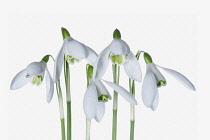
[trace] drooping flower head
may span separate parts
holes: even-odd
[[[96,55],[95,51],[90,48],[82,43],[72,38],[67,30],[68,29],[62,28],[61,29],[63,36],[63,40],[64,38],[63,44],[56,58],[54,69],[54,82],[57,82],[60,78],[61,73],[64,60],[64,59],[70,64],[74,64],[75,62],[79,62],[80,60],[85,59],[91,64],[93,65],[93,60],[95,60]]]
[[[153,63],[152,57],[149,54],[145,52],[144,54],[144,58],[146,65],[146,74],[143,81],[142,90],[142,98],[145,105],[146,106],[150,108],[154,111],[157,107],[159,102],[159,97],[158,88],[166,85],[166,80],[164,77],[157,68],[158,67],[164,70],[175,78],[180,82],[186,87],[191,90],[195,91],[196,90],[194,86],[185,76],[180,73],[170,69],[161,67]]]
[[[54,90],[54,83],[50,73],[49,72],[47,67],[47,63],[49,59],[49,55],[47,55],[39,62],[33,62],[29,64],[26,68],[22,70],[18,73],[16,75],[13,79],[11,83],[10,88],[11,90],[15,90],[20,88],[24,86],[28,83],[31,82],[31,84],[40,86],[45,77],[46,87],[46,98],[48,103],[50,102],[53,96]]]
[[[88,73],[87,74],[89,78],[90,84],[87,89],[84,96],[83,103],[83,107],[85,115],[88,120],[92,120],[93,118],[98,122],[100,122],[102,119],[105,113],[105,103],[112,98],[108,91],[104,85],[101,81],[102,80],[93,80],[93,66],[89,65],[88,65],[87,69]],[[136,105],[137,103],[136,99],[125,89],[119,85],[112,82],[110,82],[103,80],[106,84],[116,91],[126,100],[131,104],[132,104]]]
[[[105,73],[108,66],[110,60],[111,60],[113,64],[121,65],[123,66],[125,71],[129,78],[130,78],[139,82],[141,82],[141,71],[140,66],[135,56],[134,55],[130,50],[129,46],[128,45],[125,41],[121,39],[121,35],[119,30],[117,29],[116,29],[113,34],[113,39],[111,43],[100,53],[96,61],[95,67],[93,75],[94,75],[94,80],[98,80],[102,78]]]

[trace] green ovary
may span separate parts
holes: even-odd
[[[101,94],[98,98],[99,101],[108,101],[109,95]]]
[[[38,76],[34,76],[32,80],[32,84],[40,85],[43,79],[44,78],[40,75],[36,75]]]
[[[165,86],[166,85],[166,81],[161,80],[159,81],[158,81],[157,85],[158,87]]]

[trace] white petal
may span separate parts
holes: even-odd
[[[156,110],[159,103],[159,95],[158,90],[155,97],[155,98],[151,107],[151,108],[154,112]]]
[[[67,43],[67,39],[65,39],[61,48],[56,58],[54,65],[54,70],[53,79],[55,83],[60,79],[60,77],[61,73],[64,60],[65,50],[66,45]]]
[[[155,64],[153,63],[149,63],[148,65],[147,63],[147,67],[151,67],[150,68],[153,72],[155,76],[156,80],[156,84],[157,83],[160,81],[166,81],[166,79],[164,77],[157,68]],[[163,83],[162,82],[162,84],[163,84]],[[165,85],[164,84],[164,86],[165,86]]]
[[[137,101],[136,100],[132,95],[131,93],[126,90],[126,89],[119,85],[108,81],[103,80],[104,82],[117,92],[126,100],[131,104],[137,105]]]
[[[68,54],[74,57],[75,58],[80,60],[85,59],[88,57],[88,50],[86,46],[78,41],[73,39],[69,40],[68,41],[67,46]]]
[[[102,95],[100,94],[108,95],[110,100],[111,100],[111,95],[110,94],[104,85],[101,81],[95,81],[96,88],[98,92],[99,95],[98,96]]]
[[[155,65],[161,68],[171,75],[175,78],[186,87],[191,90],[195,91],[196,90],[194,86],[185,76],[178,72],[171,69],[166,68],[158,66],[159,65]]]
[[[97,122],[100,122],[102,120],[105,113],[105,102],[98,102],[97,109],[96,116],[94,117]]]
[[[87,119],[90,120],[95,117],[97,109],[98,99],[96,87],[94,84],[91,84],[87,89],[85,95],[84,94],[83,105],[84,112],[85,114]]]
[[[99,55],[95,63],[93,73],[93,79],[96,80],[100,80],[103,76],[105,73],[109,63],[109,56],[108,56],[110,52],[110,51],[109,47],[106,47]]]
[[[142,90],[142,99],[145,105],[145,106],[150,107],[151,107],[153,103],[156,96],[156,94],[158,91],[156,83],[156,80],[154,75],[151,71],[147,71],[143,81]]]
[[[27,70],[25,69],[21,71],[17,74],[16,75],[13,79],[11,83],[10,88],[11,90],[15,90],[20,88],[27,84],[30,80],[30,77],[27,78],[26,76],[27,74]]]
[[[30,63],[26,68],[27,72],[27,75],[31,76],[38,75],[42,73],[43,73],[44,69],[43,64],[40,62],[34,62]]]
[[[93,67],[95,63],[98,56],[98,55],[94,50],[89,47],[87,47],[89,54],[87,58],[86,59],[90,65],[91,64]]]
[[[54,92],[54,82],[48,70],[48,68],[46,68],[46,78],[45,76],[46,80],[45,78],[46,84],[46,98],[48,103],[50,103],[50,102],[52,99]]]
[[[124,55],[129,54],[130,50],[129,46],[128,45],[124,40],[120,39],[112,39],[114,40],[110,43],[109,48],[110,46],[110,51],[115,55]]]
[[[129,60],[128,61],[124,63],[124,69],[129,78],[130,78],[136,81],[141,82],[142,77],[140,65],[137,59],[131,51],[128,55]]]

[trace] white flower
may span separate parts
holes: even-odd
[[[150,55],[146,53],[145,52],[144,56],[146,64],[146,74],[143,81],[142,90],[142,99],[145,105],[146,106],[150,108],[154,111],[157,107],[159,102],[159,98],[158,87],[166,85],[166,81],[164,77],[157,68],[158,67],[164,70],[175,78],[180,82],[186,87],[191,90],[195,91],[196,90],[193,84],[183,75],[178,72],[175,71],[167,68],[164,68],[154,64]]]
[[[27,84],[30,80],[33,85],[37,85],[37,86],[41,84],[44,78],[46,79],[46,98],[48,103],[50,102],[53,96],[54,90],[54,83],[52,78],[48,70],[46,62],[42,61],[38,62],[33,62],[31,63],[24,69],[17,74],[16,75],[13,79],[11,83],[10,88],[11,90],[15,90],[20,88]]]
[[[119,36],[119,37],[113,39],[113,40],[108,47],[105,48],[99,55],[96,61],[96,63],[94,67],[95,68],[94,70],[93,77],[95,77],[94,81],[95,80],[98,80],[102,78],[104,74],[105,73],[109,63],[110,58],[113,64],[122,65],[124,66],[124,69],[129,78],[130,78],[139,82],[141,82],[141,71],[140,66],[136,58],[132,52],[131,52],[129,47],[127,43],[123,40],[121,38],[119,30],[116,29],[114,33],[114,37],[116,32],[118,32]]]
[[[74,64],[74,63],[79,61],[83,59],[86,59],[92,66],[97,56],[95,52],[90,48],[69,36],[64,39],[62,47],[59,52],[56,59],[54,69],[54,82],[57,82],[60,78],[61,73],[62,69],[62,67],[64,60],[64,55],[65,57],[65,58],[69,64]]]
[[[83,101],[83,107],[85,115],[88,120],[92,120],[92,118],[95,118],[96,121],[99,122],[101,121],[104,115],[105,111],[105,102],[107,102],[110,98],[111,100],[111,96],[109,93],[106,88],[100,80],[99,81],[95,81],[91,80],[91,84],[88,87],[85,93]],[[126,100],[131,104],[137,105],[137,101],[136,100],[132,95],[131,93],[130,93],[125,89],[119,85],[114,83],[103,80],[103,81],[117,92]]]

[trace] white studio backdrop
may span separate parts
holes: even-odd
[[[9,65],[9,83],[12,79],[20,70],[25,68],[28,64],[34,61],[40,61],[43,56],[47,54],[52,54],[55,58],[62,45],[62,36],[60,28],[64,27],[68,29],[72,37],[94,49],[98,53],[110,43],[112,39],[112,33],[117,28],[121,31],[122,39],[126,41],[134,53],[140,50],[148,51],[153,58],[154,63],[176,70],[188,77],[196,87],[196,73],[197,69],[196,65],[197,31],[197,19],[195,15],[189,14],[121,14],[116,15],[110,14],[71,14],[61,15],[57,14],[45,15],[16,15],[14,14],[9,16],[8,23],[10,37],[8,42],[10,56],[8,61],[14,65]],[[167,80],[167,86],[159,88],[160,102],[156,111],[154,112],[144,106],[141,97],[141,83],[136,83],[136,98],[138,102],[136,109],[136,116],[135,139],[148,140],[197,140],[197,100],[198,94],[185,88],[175,79],[163,71],[161,71]],[[40,140],[45,139],[60,140],[60,124],[57,97],[55,92],[52,102],[48,104],[45,97],[45,82],[39,87],[28,84],[24,87],[15,91],[9,91],[8,105],[9,135],[9,140],[16,139],[27,139]],[[86,87],[85,67],[87,62],[85,60],[71,67],[71,83],[73,124],[72,129],[72,140],[83,140],[85,137],[85,117],[82,104],[84,94]],[[91,132],[91,140],[110,140],[112,128],[112,100],[106,104],[106,112],[103,120],[99,123],[92,121]],[[119,140],[129,139],[130,111],[129,113],[130,106],[123,98],[119,97],[118,122],[118,131],[117,136]],[[128,89],[128,79],[122,67],[121,73],[120,84]],[[112,81],[111,64],[103,79]],[[145,64],[142,57],[140,61],[143,75],[145,75]],[[65,93],[64,80],[62,76],[61,80],[64,98],[65,100]],[[53,62],[51,61],[48,65],[51,73],[53,73]],[[108,90],[113,93],[111,89]]]

